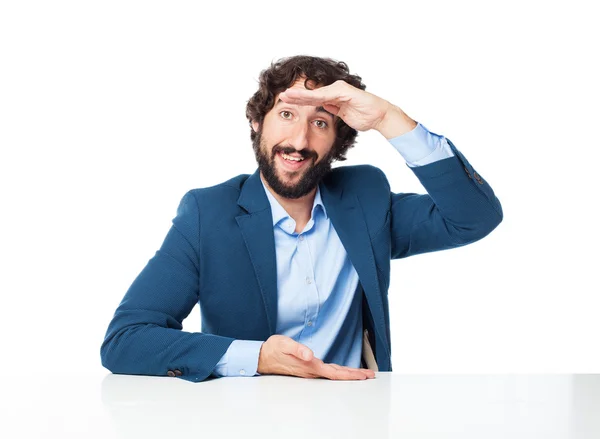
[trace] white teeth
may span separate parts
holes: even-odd
[[[305,159],[304,158],[300,158],[291,156],[284,153],[282,153],[282,157],[287,160],[297,161],[301,161]]]

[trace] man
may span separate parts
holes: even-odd
[[[349,74],[347,64],[324,58],[299,56],[282,59],[261,73],[259,89],[246,105],[251,137],[259,168],[253,175],[240,175],[213,187],[191,190],[184,195],[163,244],[129,288],[114,315],[101,348],[102,364],[114,373],[172,376],[196,382],[212,377],[273,374],[346,380],[374,378],[376,371],[392,371],[388,297],[390,260],[469,244],[489,234],[502,220],[502,207],[490,187],[449,140],[429,131],[391,103],[366,91],[360,77]],[[344,160],[359,131],[377,130],[397,149],[429,194],[393,194],[382,170],[368,165],[331,168],[332,160]],[[197,302],[201,307],[202,333],[181,332],[182,323]]]

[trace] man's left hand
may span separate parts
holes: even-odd
[[[366,131],[372,129],[377,130],[387,138],[395,137],[409,131],[416,126],[416,122],[409,118],[401,109],[384,99],[353,86],[342,80],[339,80],[330,85],[311,90],[295,88],[288,88],[279,95],[282,101],[292,104],[301,105],[322,106],[326,110],[339,117],[349,126],[359,131]]]

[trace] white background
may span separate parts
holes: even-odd
[[[449,137],[496,192],[504,209],[505,220],[492,234],[471,246],[393,261],[390,294],[393,372],[599,372],[598,199],[597,170],[599,109],[598,31],[596,18],[583,2],[414,2],[226,2],[86,1],[5,2],[0,5],[0,216],[2,373],[52,377],[77,374],[104,376],[99,353],[106,328],[126,290],[163,241],[182,196],[191,188],[205,187],[256,169],[244,107],[256,89],[259,72],[280,57],[301,54],[330,57],[344,62],[367,83],[367,90],[392,102],[433,132]],[[368,163],[383,168],[395,192],[424,192],[395,149],[377,132],[365,132],[342,165]],[[200,314],[197,306],[184,322],[184,331],[200,331]]]

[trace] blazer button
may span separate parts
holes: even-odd
[[[476,180],[479,184],[483,184],[483,182],[480,176],[477,172],[474,172],[473,175]]]
[[[170,369],[167,373],[168,376],[171,377],[175,377],[175,372],[171,370]]]
[[[174,371],[176,376],[181,376],[182,374],[183,373],[179,370],[177,369],[175,370]]]
[[[470,179],[471,178],[472,178],[467,168],[465,167],[464,166],[465,171]]]

